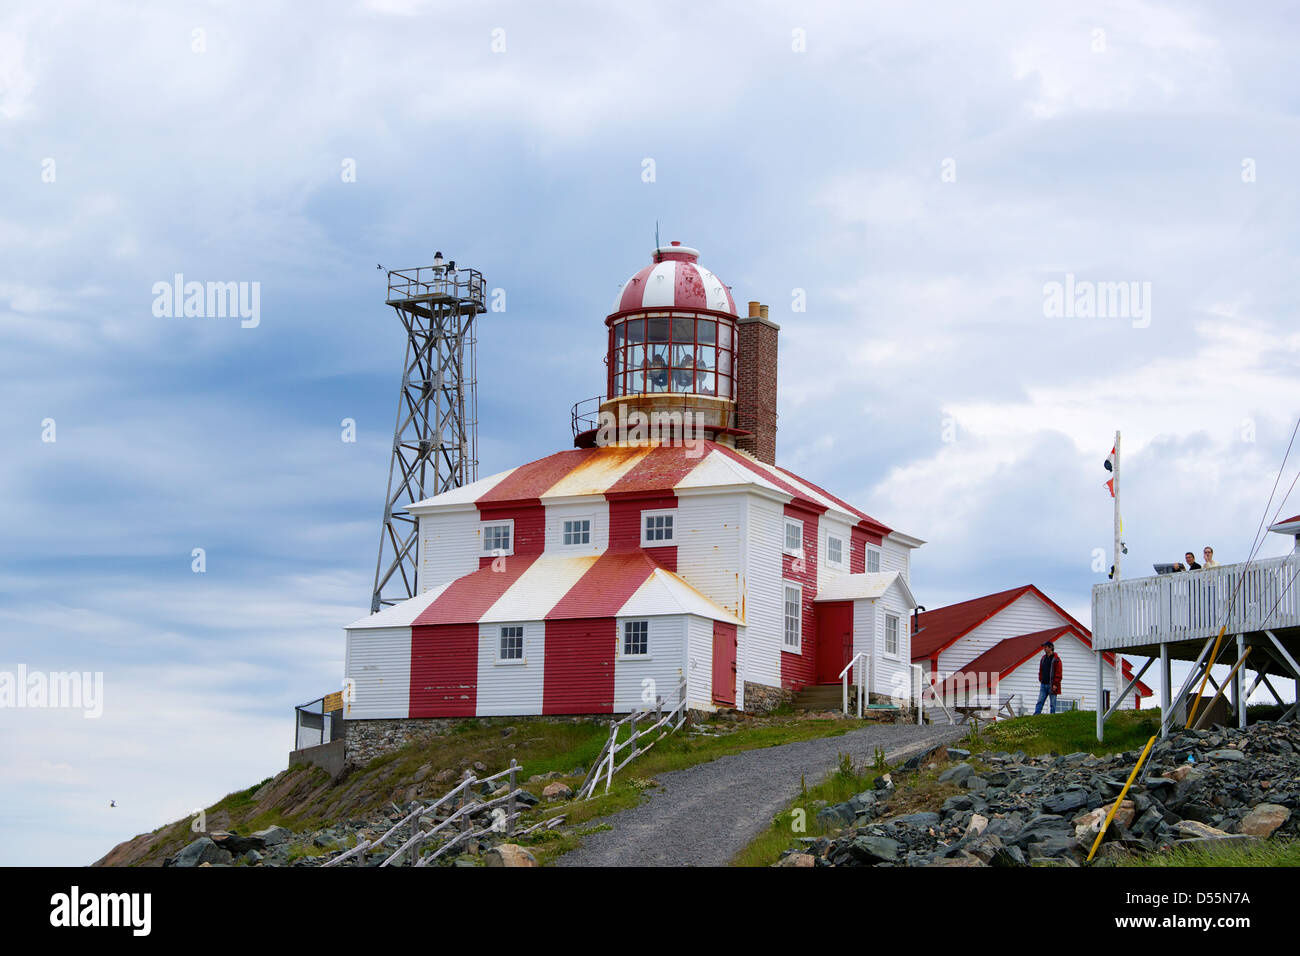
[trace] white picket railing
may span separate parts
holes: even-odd
[[[839,676],[842,682],[842,710],[845,716],[849,716],[848,690],[849,686],[850,671],[853,671],[854,685],[857,689],[857,717],[862,718],[864,710],[864,700],[868,695],[867,688],[871,686],[871,672],[873,667],[870,655],[865,652],[859,652],[850,661],[841,672]],[[865,665],[854,667],[865,660]]]
[[[684,677],[677,687],[678,703],[671,711],[664,712],[664,698],[656,697],[656,706],[652,709],[634,711],[622,719],[611,721],[608,739],[594,761],[576,795],[577,799],[590,798],[603,776],[605,783],[605,793],[609,790],[613,775],[638,756],[648,751],[661,739],[679,729],[686,720],[686,681]],[[618,742],[619,727],[630,723],[630,734],[624,741]],[[642,739],[659,730],[658,735],[642,746]],[[618,755],[630,746],[631,752],[619,762]],[[652,719],[651,725],[643,728],[640,721]]]
[[[1217,634],[1222,625],[1232,634],[1300,625],[1300,586],[1291,586],[1300,573],[1300,552],[1285,556],[1199,570],[1095,584],[1092,593],[1092,631],[1094,647],[1099,650],[1113,650],[1173,641],[1205,639]]]

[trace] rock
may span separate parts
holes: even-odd
[[[942,806],[942,812],[944,816],[957,812],[971,810],[973,806],[972,798],[968,795],[956,795],[946,799]]]
[[[830,829],[837,829],[848,825],[854,822],[856,818],[856,810],[847,802],[825,807],[817,812],[816,819],[823,828]]]
[[[984,867],[989,865],[972,854],[963,851],[957,855],[935,859],[926,865],[930,867]]]
[[[164,866],[181,867],[195,867],[207,865],[231,863],[232,857],[230,852],[221,848],[209,837],[203,836],[192,842],[182,849],[174,856],[165,861]]]
[[[782,857],[774,866],[781,867],[786,867],[807,868],[815,866],[815,857],[810,853],[793,852]]]
[[[970,758],[971,754],[970,750],[961,749],[949,746],[946,749],[948,757],[953,760],[966,760]]]
[[[1074,839],[1081,841],[1094,837],[1099,832],[1108,812],[1105,807],[1099,807],[1073,818],[1072,822],[1074,826]]]
[[[261,849],[266,846],[261,840],[254,837],[244,837],[232,832],[218,831],[213,831],[208,834],[217,846],[231,853],[233,857],[237,857],[251,850]]]
[[[516,844],[505,843],[488,850],[484,857],[484,864],[489,867],[538,867],[537,861],[528,850]]]
[[[1212,838],[1216,839],[1231,836],[1224,831],[1200,822],[1192,820],[1181,820],[1175,825],[1175,829],[1181,836],[1196,839],[1203,839]]]
[[[1266,838],[1270,836],[1289,819],[1291,812],[1288,808],[1276,804],[1262,803],[1255,806],[1239,823],[1238,832],[1247,835]]]
[[[294,832],[281,826],[270,826],[263,830],[254,830],[251,838],[260,841],[262,850],[268,847],[277,847],[282,843],[288,843]]]
[[[951,783],[961,785],[966,780],[974,775],[974,769],[970,764],[962,763],[953,766],[942,772],[938,778],[938,783]]]
[[[899,857],[900,844],[896,841],[882,836],[865,835],[854,838],[849,848],[851,854],[857,859],[870,865],[881,862],[896,862]]]
[[[455,770],[451,768],[446,768],[437,772],[433,777],[433,781],[440,784],[450,782],[456,775]]]
[[[1063,792],[1051,795],[1042,801],[1042,808],[1049,813],[1067,813],[1086,806],[1089,801],[1089,796],[1087,791],[1081,788],[1071,788]]]
[[[979,835],[984,833],[989,824],[989,818],[978,813],[974,813],[969,822],[966,831],[968,835]]]
[[[540,803],[540,799],[535,795],[530,792],[522,789],[521,792],[517,794],[515,798],[517,802],[526,806],[535,806]]]
[[[573,798],[573,790],[565,783],[559,781],[555,781],[548,784],[543,788],[542,797],[549,801],[567,800]]]
[[[558,771],[552,771],[544,774],[535,774],[528,779],[527,783],[535,783],[551,781],[562,779],[565,775]]]
[[[471,768],[477,773],[487,773],[488,768],[482,761],[474,761]]]
[[[876,778],[873,785],[876,790],[892,790],[894,786],[891,774],[886,773]]]
[[[327,832],[322,832],[314,837],[312,841],[313,845],[318,848],[329,849],[337,848],[338,844],[338,840]]]
[[[962,785],[967,789],[973,792],[981,792],[987,789],[989,785],[986,779],[978,775],[971,775],[965,779]]]
[[[889,822],[894,823],[901,823],[924,828],[938,825],[941,820],[940,814],[932,812],[917,812],[903,815],[892,818]]]
[[[1238,750],[1225,748],[1212,751],[1206,755],[1206,759],[1223,762],[1245,762],[1248,758],[1242,751]]]
[[[986,865],[993,865],[995,861],[1000,860],[1005,854],[1006,847],[1001,839],[995,835],[990,834],[979,837],[970,841],[964,848],[964,852],[978,859]]]
[[[1125,799],[1120,804],[1113,819],[1112,824],[1127,828],[1131,825],[1135,817],[1136,811],[1136,807],[1133,800]]]
[[[1165,778],[1180,782],[1190,773],[1194,766],[1193,764],[1184,763],[1160,775]]]

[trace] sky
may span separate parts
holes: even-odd
[[[76,864],[284,769],[293,734],[292,708],[340,686],[344,626],[368,611],[404,343],[379,270],[429,264],[436,250],[480,271],[506,304],[479,322],[480,476],[570,447],[570,405],[603,391],[604,318],[622,282],[649,261],[655,234],[696,248],[737,299],[767,302],[781,329],[778,461],[927,544],[913,555],[913,591],[928,608],[1032,582],[1085,622],[1112,545],[1112,507],[1102,463],[1121,429],[1127,577],[1211,543],[1222,563],[1247,557],[1296,422],[1300,103],[1297,22],[1285,4],[1136,3],[873,4],[725,2],[678,5],[363,0],[330,4],[6,2],[0,18],[0,670],[102,672],[102,716],[61,709],[0,709],[0,864]],[[188,281],[258,284],[257,318],[160,316],[154,289],[180,273]],[[1052,309],[1050,290],[1120,284],[1133,293],[1119,315]],[[1260,555],[1286,554],[1292,542],[1269,534]]]

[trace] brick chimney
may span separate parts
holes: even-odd
[[[775,465],[777,420],[777,367],[779,326],[768,318],[768,306],[750,300],[748,304],[748,316],[737,319],[737,427],[752,434],[736,438],[736,446],[766,463]]]

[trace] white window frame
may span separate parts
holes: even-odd
[[[803,547],[804,525],[803,521],[787,517],[784,521],[782,545],[783,553],[803,557]],[[793,527],[798,530],[800,545],[796,548],[792,549],[789,544],[790,531]]]
[[[496,664],[513,666],[526,664],[526,628],[520,624],[500,625],[497,630]],[[508,657],[503,654],[504,642],[508,636],[512,639],[517,637],[519,641],[519,657]],[[518,631],[518,634],[506,635],[507,630]]]
[[[641,547],[666,547],[675,545],[676,519],[677,509],[665,509],[663,510],[646,510],[641,513]],[[668,537],[652,539],[647,536],[649,520],[655,518],[669,518]]]
[[[507,519],[484,522],[480,524],[481,546],[481,553],[485,555],[503,555],[508,556],[514,554],[515,534],[514,519]],[[508,528],[510,547],[503,549],[488,548],[489,532],[503,527]]]
[[[594,536],[594,516],[589,514],[565,516],[560,519],[557,547],[564,549],[590,549]],[[587,522],[586,532],[587,540],[580,542],[566,543],[566,537],[569,533],[567,526],[579,522]]]
[[[901,615],[886,612],[882,615],[882,646],[884,656],[894,659],[899,659],[901,654],[901,638],[902,634]],[[894,634],[895,646],[892,653],[889,648],[889,625],[892,620],[894,627]]]
[[[651,651],[649,619],[633,619],[620,622],[619,656],[626,659],[645,660],[650,659]],[[629,626],[640,625],[644,631],[645,650],[641,652],[628,652],[627,646]]]
[[[872,547],[868,545],[865,549],[864,565],[867,573],[878,573],[881,568],[882,553],[880,549]],[[875,559],[875,568],[871,568],[873,555]]]
[[[840,535],[828,533],[826,540],[826,558],[828,565],[838,568],[844,567],[844,538]],[[838,557],[833,557],[831,551],[831,542],[833,541],[837,544],[839,553]]]
[[[789,653],[802,654],[802,642],[803,586],[797,582],[783,579],[782,606],[782,620],[783,624],[782,641],[782,650]],[[796,642],[792,644],[788,641],[790,620],[788,614],[789,592],[792,588],[796,592],[798,612],[795,617]]]

